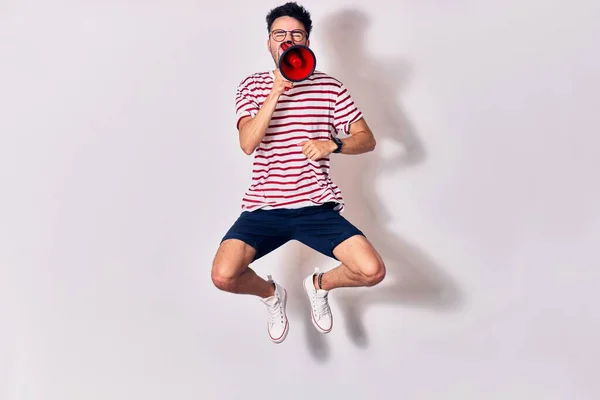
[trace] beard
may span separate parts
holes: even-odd
[[[270,52],[273,60],[276,67],[278,67],[279,62],[280,48],[279,46],[278,46],[274,48],[272,47],[270,48]]]
[[[282,47],[285,42],[280,43],[282,44],[276,45],[271,45],[269,49],[270,52],[276,67],[276,69],[279,65],[279,62],[281,55],[283,52]]]
[[[279,53],[276,51],[271,51],[271,55],[273,59],[275,66],[278,67],[279,61]]]

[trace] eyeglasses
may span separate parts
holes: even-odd
[[[299,30],[287,31],[280,29],[279,29],[271,31],[271,36],[275,41],[280,42],[284,40],[287,36],[287,33],[290,33],[293,41],[295,42],[299,42],[303,40],[306,36],[306,32],[302,30]]]

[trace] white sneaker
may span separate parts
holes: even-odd
[[[281,343],[286,338],[289,328],[288,317],[287,319],[286,311],[287,293],[285,289],[273,281],[270,275],[268,277],[268,281],[275,285],[275,292],[273,296],[267,298],[259,299],[267,306],[268,316],[268,322],[267,326],[269,335],[271,339],[274,343]]]
[[[316,289],[313,280],[315,275],[319,274],[319,269],[315,267],[315,273],[304,279],[303,284],[304,289],[311,303],[312,315],[312,320],[313,324],[318,331],[325,334],[331,331],[333,324],[333,318],[328,301],[328,291],[320,289]]]

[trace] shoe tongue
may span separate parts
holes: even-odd
[[[269,306],[273,306],[277,304],[277,300],[276,296],[270,296],[272,297],[261,299],[261,300],[263,303]]]

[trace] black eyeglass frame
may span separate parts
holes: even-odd
[[[308,38],[308,34],[305,30],[297,29],[291,31],[287,31],[282,29],[275,29],[270,32],[270,37],[274,40],[278,42],[283,42],[287,37],[289,32],[291,35],[293,43],[294,42],[300,42],[306,38]],[[300,33],[302,34],[302,38],[298,40],[294,39],[294,33]],[[284,34],[281,40],[276,39],[276,37],[275,37],[277,33]]]

